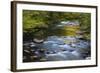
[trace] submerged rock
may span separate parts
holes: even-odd
[[[58,36],[49,36],[43,43],[32,43],[32,42],[31,43],[24,43],[24,47],[27,47],[31,49],[31,53],[33,54],[34,52],[35,56],[39,57],[37,61],[39,61],[39,58],[41,59],[46,59],[44,61],[83,60],[83,59],[86,59],[86,60],[92,58],[90,56],[91,55],[90,52],[91,52],[91,48],[90,48],[90,42],[84,40],[81,40],[74,37],[69,37],[69,36],[62,36],[62,37],[58,37]],[[24,59],[26,59],[26,56],[24,56]],[[28,50],[27,48],[26,50]],[[43,49],[42,51],[41,49]],[[41,56],[42,58],[40,58]],[[25,52],[26,52],[26,51]],[[30,53],[29,53],[30,54]]]

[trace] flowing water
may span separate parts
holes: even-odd
[[[31,42],[24,43],[24,48],[23,52],[24,52],[23,58],[23,62],[33,62],[48,61],[56,61],[71,60],[84,60],[89,59],[91,58],[91,54],[90,41],[88,40],[84,40],[79,38],[83,38],[83,34],[79,34],[81,33],[79,25],[75,26],[71,26],[73,25],[69,26],[66,26],[62,29],[65,29],[66,33],[65,32],[63,36],[55,36],[57,35],[48,36],[45,41],[41,43],[37,43]]]

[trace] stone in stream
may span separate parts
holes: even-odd
[[[74,48],[67,44],[63,45],[59,45],[61,49],[62,48],[63,48],[67,50],[74,50]]]
[[[78,40],[78,39],[74,37],[64,36],[60,37],[56,36],[50,36],[42,43],[37,43],[39,44],[34,43],[30,44],[31,46],[32,51],[33,49],[33,53],[35,53],[34,57],[36,55],[38,57],[43,57],[40,59],[45,58],[45,60],[50,61],[56,61],[71,60],[82,60],[86,58],[87,57],[89,56],[86,54],[89,50],[90,52],[90,47],[89,49],[90,43],[89,42],[81,40]],[[40,49],[43,49],[43,51],[40,51]],[[65,43],[66,42],[68,43]]]
[[[79,55],[78,54],[76,55],[75,53],[71,53],[67,51],[63,52],[61,52],[54,54],[48,54],[46,55],[46,59],[49,61],[57,61],[70,60],[82,60],[83,58]]]
[[[46,49],[48,52],[50,51],[53,52],[57,52],[61,49],[60,48],[59,44],[55,43],[55,41],[46,41],[45,43],[44,41],[43,48],[47,48]]]

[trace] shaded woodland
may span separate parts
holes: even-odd
[[[74,13],[70,12],[60,12],[44,11],[37,11],[27,10],[23,10],[23,30],[25,37],[24,36],[25,40],[27,37],[27,40],[35,38],[35,37],[40,38],[47,38],[49,36],[56,35],[63,36],[61,35],[66,35],[64,32],[64,31],[66,32],[64,29],[63,27],[63,29],[55,26],[59,25],[62,21],[75,21],[75,20],[79,21],[80,26],[80,30],[84,32],[83,36],[84,36],[85,39],[90,39],[91,22],[91,14],[89,13],[80,13],[72,12]],[[61,32],[62,30],[63,32]]]
[[[91,57],[91,44],[90,46],[91,40],[91,14],[89,13],[70,12],[61,12],[45,11],[41,11],[27,10],[23,10],[23,62],[36,62],[53,61],[70,60],[83,60],[90,59]]]

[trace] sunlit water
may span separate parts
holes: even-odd
[[[91,59],[91,49],[90,45],[91,46],[90,44],[91,42],[87,40],[84,40],[80,39],[80,35],[76,33],[76,31],[80,32],[80,28],[79,25],[69,26],[69,25],[65,27],[62,28],[66,31],[63,36],[56,36],[58,35],[48,36],[42,43],[28,42],[24,43],[23,46],[24,47],[23,50],[24,48],[23,53],[24,51],[23,57],[23,61],[26,62],[33,62],[48,61],[56,61],[71,60],[82,60]],[[63,26],[59,26],[60,28]]]

